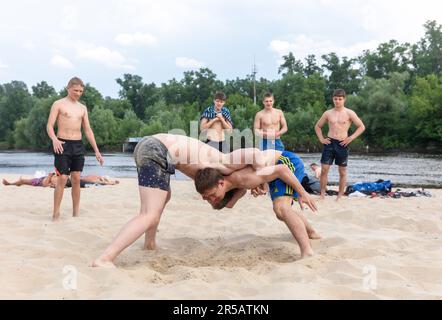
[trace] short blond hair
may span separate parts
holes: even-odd
[[[68,83],[67,88],[69,88],[75,85],[79,85],[83,87],[84,88],[85,86],[83,82],[80,78],[76,77],[74,77],[70,79]]]

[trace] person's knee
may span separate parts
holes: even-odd
[[[66,184],[68,180],[69,176],[65,175],[61,175],[57,177],[57,182],[59,183]]]
[[[143,211],[140,211],[139,219],[140,219],[142,224],[145,225],[146,229],[152,228],[153,227],[159,224],[160,220],[160,216],[155,216]]]
[[[290,206],[288,206],[284,203],[274,203],[273,208],[273,209],[278,220],[283,221],[284,221],[287,214],[290,214]]]
[[[80,175],[72,174],[71,176],[71,180],[72,184],[76,184],[78,183],[79,185],[80,181]]]
[[[339,167],[339,175],[342,177],[346,177],[347,175],[347,171],[346,167]]]

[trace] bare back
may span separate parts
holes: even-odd
[[[153,136],[162,142],[168,150],[177,169],[192,179],[196,176],[197,171],[208,167],[217,169],[224,175],[230,175],[235,171],[253,164],[255,160],[256,152],[259,152],[261,159],[261,166],[265,166],[274,165],[280,157],[281,152],[274,150],[267,150],[262,152],[254,148],[239,149],[227,154],[221,153],[216,149],[196,139],[182,135],[164,134],[157,134]]]
[[[216,149],[196,139],[181,135],[165,134],[157,134],[153,136],[162,142],[168,150],[177,169],[189,177],[194,178],[197,171],[209,167],[215,167],[224,173],[229,172],[228,168],[222,164],[225,160],[224,155]]]
[[[86,108],[82,103],[70,101],[68,98],[64,98],[55,102],[53,107],[58,109],[57,118],[56,118],[58,130],[57,131],[57,137],[62,139],[71,140],[82,140],[81,127],[84,117],[87,112]]]

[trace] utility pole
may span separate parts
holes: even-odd
[[[256,105],[256,80],[257,68],[255,62],[255,55],[254,58],[252,70],[253,82],[253,89],[254,105]]]

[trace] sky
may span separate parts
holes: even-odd
[[[296,58],[302,60],[309,54],[320,55],[335,52],[340,56],[355,57],[367,49],[373,50],[381,43],[394,39],[403,42],[416,43],[424,34],[423,24],[430,19],[442,24],[442,2],[436,0],[404,1],[372,0],[275,0],[271,1],[251,0],[110,0],[106,1],[86,0],[69,1],[59,0],[0,0],[0,84],[16,80],[24,81],[30,87],[43,80],[60,91],[71,77],[78,76],[96,88],[105,96],[118,97],[119,86],[115,80],[127,73],[140,75],[145,83],[153,82],[158,85],[174,78],[178,80],[182,79],[183,72],[206,67],[212,70],[220,80],[243,78],[250,74],[255,60],[257,76],[273,80],[279,78],[278,69],[282,57],[292,51]]]

